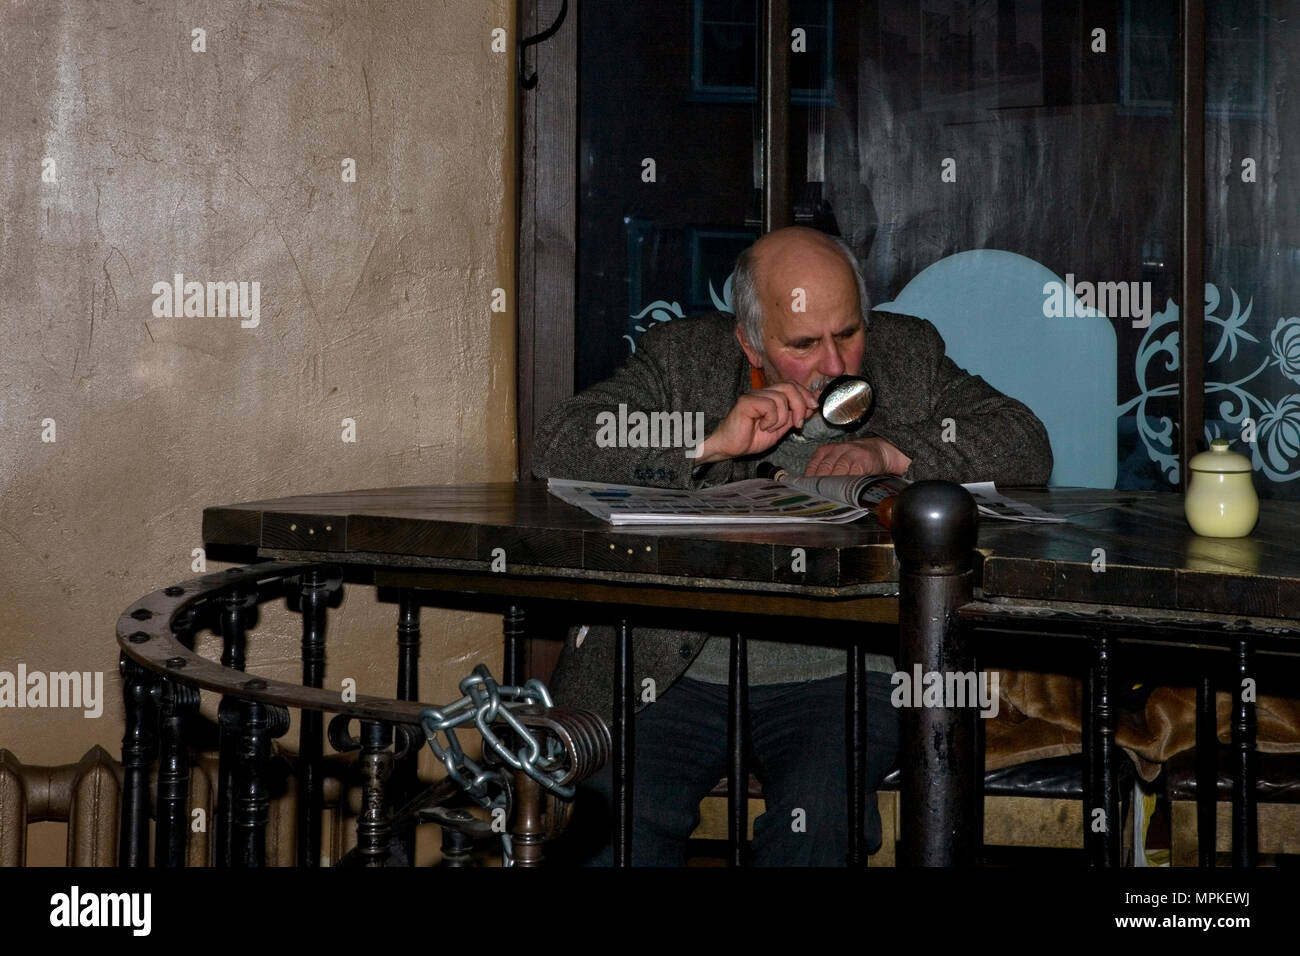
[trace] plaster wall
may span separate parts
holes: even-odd
[[[514,40],[513,0],[313,0],[309,2],[18,0],[0,9],[0,670],[102,672],[103,715],[89,718],[80,710],[0,707],[0,744],[31,764],[73,763],[95,742],[117,753],[123,726],[113,625],[122,609],[145,592],[193,575],[203,506],[292,494],[382,486],[514,479],[514,231],[513,54],[492,51],[492,29],[502,26]],[[378,603],[372,589],[352,589],[331,620],[326,687],[354,677],[361,693],[392,694],[394,685],[396,606]],[[500,673],[499,618],[426,608],[420,696],[436,703],[455,698],[455,682],[482,659]],[[178,275],[202,282],[246,282],[259,284],[259,324],[236,317],[164,317],[154,285]],[[249,648],[249,671],[297,680],[299,619],[282,607],[269,608]],[[32,862],[61,862],[61,853],[36,840]],[[489,309],[495,288],[510,290],[505,313]],[[346,159],[355,160],[355,182],[344,181]],[[355,421],[355,441],[345,441],[345,418]]]

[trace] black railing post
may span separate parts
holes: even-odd
[[[398,663],[397,699],[412,701],[419,699],[418,663],[421,639],[420,622],[420,606],[416,592],[412,589],[402,589],[399,594],[399,617],[397,629]],[[395,759],[390,786],[391,802],[399,807],[416,794],[418,787],[418,769],[420,749],[418,745],[405,748]],[[415,834],[413,829],[402,837],[406,861],[414,866],[415,852]]]
[[[149,770],[155,756],[157,745],[151,688],[153,677],[147,670],[123,655],[120,662],[125,712],[125,727],[122,746],[123,781],[118,864],[123,867],[143,867],[147,865],[150,815]]]
[[[1087,699],[1090,710],[1087,735],[1084,740],[1088,785],[1083,817],[1084,836],[1090,866],[1118,866],[1120,861],[1122,826],[1119,816],[1119,800],[1114,763],[1116,752],[1116,713],[1114,683],[1113,640],[1105,623],[1096,626],[1091,641],[1092,654],[1088,675]]]
[[[848,865],[854,867],[867,866],[864,823],[867,782],[866,750],[867,746],[867,705],[865,655],[860,644],[855,641],[849,645],[847,653],[846,690],[846,733],[848,801]]]
[[[633,784],[635,746],[634,723],[635,697],[633,666],[634,660],[631,630],[626,620],[621,620],[617,628],[614,668],[614,700],[612,737],[613,835],[613,862],[615,867],[630,867],[632,858]]]
[[[357,851],[364,867],[382,867],[388,862],[391,825],[385,799],[385,785],[392,768],[393,756],[391,749],[393,738],[392,728],[386,721],[362,720],[361,727],[359,764],[363,788],[361,812],[357,824]]]
[[[525,613],[521,606],[512,604],[508,606],[503,618],[504,657],[503,664],[503,684],[508,686],[522,684],[524,679],[524,668],[523,655],[525,643]]]
[[[1213,868],[1216,862],[1217,840],[1218,762],[1217,711],[1213,678],[1206,676],[1198,681],[1196,693],[1196,792],[1198,867]]]
[[[974,661],[953,611],[972,599],[972,553],[977,540],[978,516],[974,499],[958,484],[925,480],[911,485],[900,494],[893,518],[893,537],[900,566],[899,665],[911,680],[930,674],[970,673]],[[983,785],[974,763],[976,707],[905,706],[900,716],[901,732],[903,862],[908,865],[962,866],[975,864],[982,835],[975,832],[971,818],[973,791]]]
[[[1232,728],[1233,760],[1233,844],[1232,851],[1234,867],[1255,867],[1258,863],[1258,840],[1256,794],[1257,779],[1256,760],[1256,701],[1253,650],[1249,638],[1242,637],[1237,640],[1235,651],[1236,674]]]
[[[235,865],[234,823],[235,813],[234,803],[239,747],[240,703],[237,698],[224,695],[218,706],[218,741],[219,755],[215,829],[215,866],[226,867]],[[240,671],[245,669],[246,627],[246,609],[257,604],[257,592],[245,593],[235,589],[222,596],[220,622],[223,645],[221,660],[223,666]]]
[[[323,811],[323,782],[321,778],[323,755],[323,717],[320,711],[304,709],[300,714],[298,769],[297,836],[296,854],[298,867],[319,867]],[[303,686],[317,688],[322,687],[325,665],[325,645],[328,605],[339,586],[339,578],[326,575],[322,569],[310,568],[298,580],[302,621],[301,653]]]
[[[266,829],[269,814],[270,796],[266,781],[266,771],[270,756],[271,741],[285,734],[289,727],[289,715],[285,707],[243,698],[238,701],[239,719],[239,738],[233,803],[233,865],[248,868],[265,867]],[[248,682],[252,689],[265,684],[261,679],[255,678]]]
[[[188,803],[190,774],[189,755],[184,736],[187,721],[198,710],[199,694],[197,689],[165,679],[155,683],[153,696],[159,717],[160,756],[157,783],[157,799],[155,849],[155,868],[185,866],[189,832]]]
[[[728,865],[735,867],[747,866],[749,861],[749,848],[747,839],[749,782],[748,758],[749,742],[749,694],[746,638],[738,633],[731,638],[729,660],[728,717]]]
[[[533,868],[541,866],[544,860],[544,807],[547,797],[541,785],[523,770],[516,770],[514,776],[515,817],[512,831],[514,866],[524,868]]]

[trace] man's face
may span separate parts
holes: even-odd
[[[782,256],[771,255],[762,262],[757,282],[764,319],[764,340],[761,354],[754,352],[742,338],[741,344],[752,365],[763,368],[766,383],[796,382],[808,388],[817,397],[828,382],[842,374],[860,374],[866,337],[858,305],[856,283],[850,268],[837,251],[814,248],[793,250]]]

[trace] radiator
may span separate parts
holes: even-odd
[[[26,866],[28,825],[51,821],[67,823],[66,865],[77,867],[112,867],[117,865],[120,821],[121,764],[97,744],[76,763],[52,767],[25,765],[10,750],[0,749],[0,867]],[[213,856],[217,758],[216,752],[197,755],[191,768],[189,799],[191,822],[186,859],[187,866],[208,866]],[[267,865],[294,866],[296,837],[295,788],[289,760],[282,757],[273,760],[271,777],[280,787],[271,803],[267,829]],[[326,815],[322,862],[339,860],[348,848],[354,829],[345,825],[347,818],[356,815],[360,792],[353,787],[342,802],[343,788],[339,776],[326,773],[323,790]]]

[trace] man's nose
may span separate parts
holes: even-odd
[[[823,341],[822,354],[819,358],[818,371],[822,374],[831,378],[845,374],[846,365],[840,352],[838,343],[833,338]]]

